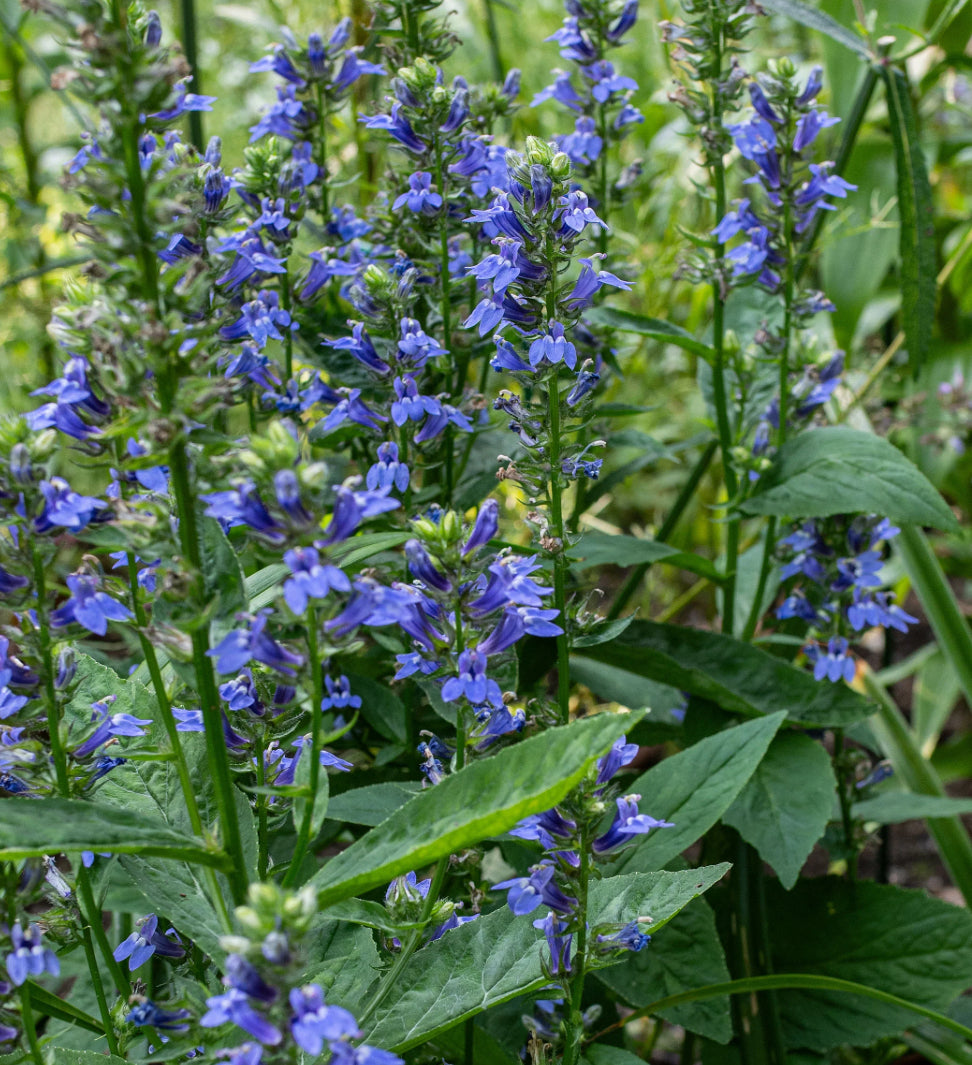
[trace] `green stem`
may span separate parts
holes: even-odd
[[[48,730],[58,792],[65,798],[70,797],[70,789],[67,765],[67,757],[61,733],[61,708],[55,688],[55,671],[52,654],[44,561],[35,541],[32,545],[32,556],[39,641],[43,670],[44,691],[48,715]]]
[[[306,633],[312,690],[310,755],[312,759],[309,768],[309,795],[306,802],[291,862],[283,882],[285,887],[292,887],[297,879],[302,861],[308,849],[313,825],[317,793],[320,781],[320,761],[321,739],[323,732],[323,719],[322,702],[324,697],[322,683],[322,669],[319,655],[316,606],[309,602],[306,614]]]
[[[848,873],[850,881],[857,881],[857,849],[855,843],[852,812],[851,811],[853,780],[848,771],[848,767],[844,757],[845,737],[843,728],[835,728],[834,733],[834,745],[833,764],[836,771],[842,826],[844,837],[844,845],[848,855]]]
[[[567,561],[562,499],[561,464],[559,366],[555,366],[547,382],[548,392],[548,415],[550,470],[551,534],[558,543],[553,556],[554,570],[554,604],[559,613],[559,622],[562,632],[557,638],[558,703],[562,724],[569,722],[569,698],[570,688],[568,628],[566,603]]]
[[[118,994],[125,998],[131,992],[129,982],[121,966],[114,958],[101,918],[101,911],[96,902],[91,888],[88,870],[80,863],[76,869],[75,880],[83,918],[91,932],[110,973]]]
[[[257,876],[260,881],[266,880],[269,868],[269,833],[267,796],[262,790],[256,797],[257,809],[258,858],[257,863]],[[256,770],[258,786],[262,789],[266,787],[266,759],[267,733],[265,728],[261,735]]]
[[[326,227],[329,222],[329,194],[327,162],[328,137],[327,128],[327,113],[322,85],[319,81],[317,88],[317,99],[319,118],[318,157],[317,161],[318,169],[318,179],[320,187],[322,225]]]
[[[489,44],[493,76],[496,81],[502,83],[505,75],[505,70],[500,47],[500,40],[496,23],[492,0],[483,0],[485,16],[487,36]]]
[[[82,928],[82,943],[97,1003],[109,1050],[112,1055],[119,1056],[120,1052],[114,1027],[104,988],[104,984],[98,966],[89,926],[85,925]]]
[[[164,726],[176,766],[184,801],[192,829],[197,838],[203,839],[205,833],[180,735],[172,712],[155,649],[146,633],[148,622],[137,579],[136,561],[133,553],[129,552],[127,556],[130,595],[132,600],[140,645],[156,698],[159,716]],[[226,932],[232,931],[232,925],[215,870],[206,866],[204,873],[209,889],[210,896]]]
[[[26,1036],[31,1057],[35,1065],[45,1065],[37,1035],[30,998],[30,982],[25,982],[20,986],[19,994],[21,1005],[21,1017],[24,1032]]]
[[[859,995],[884,1004],[893,1006],[934,1021],[949,1030],[968,1039],[972,1039],[972,1029],[945,1015],[890,993],[848,980],[812,974],[776,974],[769,976],[754,977],[705,986],[667,996],[626,1015],[623,1019],[589,1038],[585,1043],[590,1043],[636,1019],[651,1016],[683,1005],[731,995],[739,995],[770,990],[801,990],[832,991]]]
[[[889,757],[894,769],[912,792],[925,795],[945,796],[945,790],[937,773],[929,761],[923,757],[915,739],[901,712],[884,687],[868,669],[864,674],[864,685],[869,695],[877,702],[878,712],[869,723]],[[960,816],[927,819],[928,829],[956,886],[962,894],[967,906],[972,906],[972,844]]]
[[[660,527],[655,538],[658,541],[665,543],[674,530],[688,505],[693,498],[697,487],[708,468],[719,445],[718,441],[713,440],[706,446],[696,463],[688,479],[682,487],[671,510]],[[632,569],[617,595],[607,615],[608,620],[616,619],[634,594],[652,563],[641,563]]]
[[[222,713],[210,657],[208,635],[204,627],[197,627],[191,634],[194,671],[203,719],[208,765],[212,775],[219,819],[223,834],[223,843],[232,863],[229,879],[235,902],[241,903],[245,897],[248,878],[226,748],[223,736]],[[180,436],[172,443],[169,456],[170,474],[179,522],[179,532],[183,552],[197,580],[201,579],[202,565],[194,501],[190,480],[185,440]]]
[[[289,383],[293,376],[293,334],[288,325],[284,330],[284,371],[286,379]],[[286,271],[280,275],[280,300],[281,308],[289,314],[292,308],[292,298],[289,271]]]
[[[569,1002],[570,1010],[565,1027],[563,1065],[577,1065],[581,1053],[583,1037],[583,998],[587,967],[587,919],[591,858],[589,839],[581,837],[579,848],[581,863],[577,885],[577,915],[576,948],[572,962],[575,971],[570,984]]]
[[[195,0],[181,0],[182,41],[185,58],[192,71],[192,91],[197,94],[202,94],[201,79],[199,69],[197,39],[197,23],[195,5]],[[204,136],[201,112],[191,110],[188,115],[190,140],[200,152],[204,152]]]

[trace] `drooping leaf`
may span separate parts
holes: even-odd
[[[811,675],[770,654],[727,635],[646,621],[636,621],[613,642],[583,649],[584,656],[703,697],[726,709],[749,715],[771,713],[785,708],[789,721],[823,727],[846,726],[871,714],[871,704],[845,686],[818,684]]]
[[[714,356],[713,349],[682,328],[666,321],[614,308],[601,307],[591,310],[586,316],[587,320],[595,324],[624,332],[645,336],[664,343],[669,343],[707,360],[711,360]]]
[[[57,1019],[71,1023],[97,1034],[103,1034],[104,1028],[99,1020],[79,1009],[70,1002],[63,999],[37,984],[30,982],[30,996],[32,1004],[37,1011]],[[101,1054],[97,1055],[101,1063],[108,1060],[111,1065],[120,1059],[114,1058],[107,1059]],[[55,1052],[74,1053],[64,1048],[54,1048]],[[86,1054],[86,1062],[88,1057],[95,1058],[95,1054]]]
[[[397,983],[365,1033],[368,1041],[400,1052],[425,1041],[481,1011],[543,985],[545,979],[540,963],[545,946],[543,936],[533,928],[529,917],[517,917],[504,907],[444,935],[439,941],[424,948],[399,972]],[[589,914],[592,927],[600,923],[632,920],[640,915],[650,915],[659,931],[676,913],[720,879],[729,867],[725,865],[673,872],[669,871],[608,878],[591,884]]]
[[[640,952],[632,954],[613,967],[597,972],[597,978],[614,990],[628,1005],[639,1007],[691,988],[728,981],[730,977],[712,910],[703,899],[697,899],[675,916],[660,935]],[[728,1042],[732,1034],[729,1000],[723,997],[665,1010],[662,1015],[666,1020],[720,1043]]]
[[[376,730],[386,737],[403,743],[407,741],[408,735],[406,708],[396,694],[388,687],[371,678],[349,673],[348,678],[352,692],[362,699],[361,714]]]
[[[896,523],[925,525],[951,531],[959,529],[955,517],[937,491],[913,463],[888,441],[871,433],[833,425],[803,433],[782,445],[767,473],[761,476],[755,492],[741,507],[746,513],[795,518],[818,518],[841,514],[878,513]]]
[[[927,362],[934,323],[937,285],[937,271],[933,196],[920,141],[917,119],[907,74],[899,67],[883,66],[882,73],[885,83],[891,133],[895,154],[900,232],[899,240],[903,322],[911,368],[915,374]]]
[[[378,825],[422,790],[417,782],[384,782],[379,784],[369,785],[344,792],[331,798],[328,810],[331,819],[372,827]]]
[[[524,817],[555,805],[583,776],[589,766],[641,715],[601,714],[540,734],[499,752],[491,758],[473,763],[413,799],[330,861],[312,879],[322,906],[387,883],[392,877],[420,867],[489,836],[506,831]]]
[[[789,893],[771,881],[767,883],[773,971],[824,975],[855,981],[940,1011],[968,986],[972,970],[972,916],[967,911],[916,891],[866,881],[853,883],[833,877],[802,881]],[[777,996],[787,1045],[824,1051],[843,1044],[867,1045],[880,1038],[899,1033],[915,1021],[913,1013],[859,996],[829,992],[779,991]]]
[[[581,570],[604,565],[614,565],[626,568],[644,563],[663,562],[689,571],[717,582],[722,578],[715,566],[708,560],[691,552],[686,552],[662,542],[625,535],[613,535],[596,531],[584,533],[579,542],[570,549],[572,569]]]
[[[863,58],[867,58],[869,54],[867,42],[828,14],[800,0],[761,0],[762,6],[769,10],[788,17],[801,24],[826,35]]]
[[[202,841],[170,828],[162,821],[149,819],[137,813],[107,805],[55,798],[20,799],[11,797],[5,801],[0,826],[0,860],[13,860],[62,852],[131,853],[174,858],[218,868],[226,867],[226,854],[209,847]]]
[[[640,809],[653,817],[675,823],[673,828],[658,829],[618,858],[618,865],[626,871],[648,871],[663,867],[711,828],[731,804],[753,774],[785,716],[780,713],[726,729],[659,763],[625,788],[644,797]]]
[[[904,791],[891,791],[854,804],[852,808],[853,816],[863,821],[872,821],[884,824],[894,824],[910,820],[949,817],[965,814],[972,814],[972,798],[958,798],[916,794]]]
[[[822,837],[832,813],[836,784],[829,756],[822,746],[806,735],[798,733],[784,733],[776,736],[752,777],[723,816],[723,821],[736,829],[741,835],[777,873],[784,888],[792,887],[815,843]]]

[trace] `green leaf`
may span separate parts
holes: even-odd
[[[335,920],[325,919],[313,927],[305,940],[309,945],[309,957],[302,983],[319,983],[323,989],[328,1002],[342,1006],[354,1012],[359,1011],[361,1003],[380,970],[380,960],[371,930],[361,926],[345,924]]]
[[[899,996],[927,1008],[943,1010],[968,984],[972,966],[972,916],[967,911],[918,892],[870,882],[850,882],[830,877],[803,881],[788,893],[771,881],[767,883],[773,971],[826,975],[856,982]],[[777,994],[787,1045],[825,1051],[846,1043],[862,1046],[904,1030],[915,1018],[907,1010],[839,992],[783,991]]]
[[[393,921],[387,909],[379,902],[350,898],[337,903],[327,908],[325,916],[330,920],[347,922],[376,929],[391,935],[398,935],[402,930],[425,927],[423,923],[405,924]]]
[[[631,1006],[639,1007],[690,988],[729,981],[730,977],[712,910],[703,900],[697,899],[675,916],[666,929],[643,950],[626,958],[620,964],[596,973],[597,977]],[[662,1013],[665,1020],[720,1043],[726,1043],[733,1035],[728,997],[675,1007]]]
[[[348,673],[348,678],[352,692],[362,699],[361,714],[377,731],[388,738],[404,743],[408,740],[407,712],[403,703],[391,689],[369,677]]]
[[[844,26],[829,15],[799,0],[760,0],[763,7],[769,10],[788,17],[809,28],[824,34],[863,58],[869,58],[870,53],[866,41]]]
[[[747,513],[796,518],[818,518],[839,514],[880,513],[895,523],[925,525],[952,531],[959,529],[954,515],[930,482],[901,452],[886,440],[871,433],[835,426],[805,432],[784,444],[777,454],[770,469],[759,480],[755,494],[743,503],[741,509]]]
[[[663,562],[690,571],[715,582],[721,581],[723,577],[709,560],[690,552],[686,552],[659,541],[644,539],[626,535],[614,535],[596,531],[585,533],[577,544],[570,549],[571,565],[576,571],[609,564],[626,568],[639,564]]]
[[[144,685],[131,678],[125,679],[109,667],[81,653],[77,658],[74,689],[66,708],[66,715],[71,724],[71,740],[79,736],[78,727],[89,728],[92,714],[92,704],[109,696],[116,697],[112,709],[113,713],[127,713],[144,718],[154,718],[157,712],[157,705],[153,695]]]
[[[373,827],[378,825],[416,795],[421,789],[418,783],[408,782],[384,782],[344,792],[331,798],[328,810],[329,817],[334,820]]]
[[[884,824],[895,824],[910,820],[943,818],[972,813],[972,799],[943,796],[916,794],[904,791],[891,791],[854,804],[852,808],[852,816],[863,821],[872,821]]]
[[[836,783],[829,755],[818,743],[805,734],[784,733],[776,736],[755,772],[723,817],[723,821],[737,830],[741,835],[777,873],[784,888],[792,887],[815,843],[822,837],[833,810]]]
[[[244,576],[237,554],[218,521],[211,517],[199,516],[201,568],[207,603],[213,603],[210,641],[215,645],[229,631],[235,627],[235,615],[248,608],[248,599]]]
[[[71,1023],[97,1034],[104,1035],[104,1028],[100,1021],[63,999],[37,984],[30,982],[30,998],[33,1006],[38,1012],[57,1019]],[[97,1056],[101,1063],[108,1061],[109,1065],[120,1060],[116,1058],[106,1058],[103,1054],[86,1053],[86,1058]],[[54,1047],[55,1053],[81,1053],[76,1051],[69,1051],[64,1048]]]
[[[843,727],[867,717],[873,709],[867,701],[845,686],[818,684],[811,675],[762,650],[727,635],[646,621],[636,621],[616,641],[583,649],[583,656],[709,699],[724,709],[750,715],[771,713],[785,708],[789,720],[800,724],[827,727]]]
[[[643,796],[642,810],[656,818],[673,822],[674,828],[658,829],[620,856],[618,862],[623,869],[647,871],[663,867],[711,828],[734,800],[754,772],[785,717],[780,713],[728,728],[663,761],[635,780],[628,790]]]
[[[313,840],[318,834],[327,814],[329,803],[329,781],[325,767],[319,767],[316,795],[310,796],[310,783],[312,760],[311,756],[304,756],[298,761],[294,784],[297,790],[292,809],[292,819],[295,830],[299,833],[307,807],[308,801],[313,803],[309,840]]]
[[[588,312],[585,319],[595,325],[604,326],[622,332],[634,333],[665,343],[669,343],[707,360],[714,359],[714,351],[710,346],[698,340],[690,333],[678,326],[663,320],[613,308],[599,307]]]
[[[419,795],[327,863],[310,881],[318,890],[321,907],[387,883],[389,879],[509,829],[525,816],[550,808],[578,783],[589,767],[641,715],[599,714],[533,737],[465,767]]]
[[[94,852],[135,853],[175,858],[224,869],[228,861],[224,853],[209,848],[202,842],[170,828],[163,822],[146,818],[137,813],[107,805],[53,798],[20,799],[10,797],[3,805],[4,816],[0,822],[0,860],[14,860],[48,854],[89,850]]]
[[[587,1048],[584,1055],[581,1059],[582,1065],[644,1065],[644,1060],[628,1051],[621,1048],[603,1044],[593,1044]]]
[[[900,230],[899,239],[902,304],[902,314],[910,365],[914,374],[927,362],[934,323],[937,285],[937,272],[933,196],[919,138],[918,125],[907,74],[901,68],[884,66],[881,71],[885,82],[891,135],[895,153]]]
[[[445,934],[440,940],[422,949],[398,974],[396,986],[376,1015],[366,1035],[368,1042],[401,1052],[430,1039],[437,1034],[490,1007],[544,985],[546,980],[539,961],[547,951],[542,934],[533,928],[529,919],[515,916],[505,907]],[[604,922],[626,922],[640,915],[652,915],[656,929],[662,927],[680,910],[719,880],[730,867],[724,865],[674,872],[669,871],[607,878],[591,884],[589,912],[591,926]]]
[[[190,938],[207,954],[218,961],[226,954],[218,941],[225,931],[209,898],[208,888],[203,877],[188,863],[168,861],[162,858],[133,854],[120,856],[119,861],[121,868],[145,902],[144,912],[155,912],[165,917],[186,938]]]

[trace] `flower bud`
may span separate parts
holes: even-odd
[[[570,176],[571,170],[571,165],[569,156],[563,152],[558,152],[553,155],[549,165],[550,172],[555,179],[562,181],[566,180]]]
[[[14,480],[21,484],[28,484],[33,480],[30,452],[24,443],[16,443],[11,451],[9,462],[10,473]]]

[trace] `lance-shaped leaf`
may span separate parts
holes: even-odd
[[[710,345],[705,344],[681,327],[667,321],[613,308],[602,307],[591,310],[585,317],[591,323],[624,332],[645,336],[663,343],[669,343],[709,361],[714,358],[714,352]]]
[[[620,736],[638,721],[641,714],[600,714],[541,734],[505,749],[493,757],[472,763],[406,803],[386,820],[327,863],[310,882],[319,890],[322,907],[386,883],[393,877],[421,867],[441,857],[505,831],[530,814],[540,812],[554,805],[580,781],[589,767]]]
[[[878,513],[896,523],[929,526],[957,532],[958,524],[951,510],[926,477],[896,448],[886,440],[873,434],[833,425],[803,433],[782,446],[768,471],[760,477],[755,494],[741,505],[746,513],[795,518],[820,518],[840,514]]]
[[[869,58],[869,49],[866,41],[825,12],[800,0],[763,0],[762,6],[769,10],[788,17],[801,24],[825,35],[863,58]]]
[[[547,950],[543,936],[533,928],[530,917],[516,917],[505,907],[448,933],[413,957],[398,975],[395,986],[366,1033],[368,1042],[401,1052],[427,1040],[483,1010],[544,985],[546,979],[541,968],[541,958]],[[730,867],[724,864],[696,869],[617,876],[592,883],[589,898],[589,921],[592,928],[601,923],[627,922],[641,916],[651,916],[653,932],[661,929],[675,914],[719,880]]]
[[[843,727],[867,717],[874,709],[864,698],[844,686],[817,683],[811,675],[766,652],[727,635],[646,621],[636,621],[612,642],[581,649],[579,654],[714,701],[725,709],[749,715],[773,713],[783,708],[792,722],[823,727]]]
[[[56,798],[24,799],[12,798],[5,801],[0,826],[0,860],[12,860],[58,853],[87,851],[113,853],[137,853],[147,856],[168,857],[220,868],[227,868],[227,856],[180,831],[173,830],[163,823],[117,807]]]

